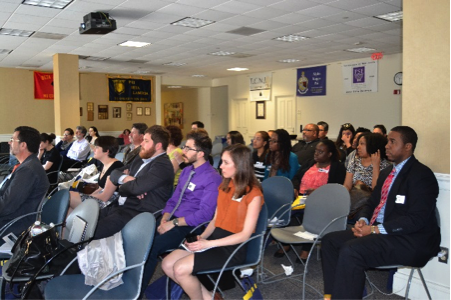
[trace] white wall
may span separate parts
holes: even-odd
[[[340,125],[346,122],[351,122],[356,128],[360,126],[371,128],[376,124],[384,124],[388,129],[401,124],[401,95],[394,95],[392,90],[401,88],[393,83],[393,76],[402,69],[402,54],[386,55],[379,61],[378,72],[378,92],[374,93],[354,94],[344,94],[343,89],[341,67],[344,62],[336,62],[327,65],[327,96],[297,98],[297,107],[293,114],[297,114],[297,121],[296,128],[299,132],[299,124],[315,123],[322,120],[330,124],[329,136],[333,138],[337,136]],[[248,101],[249,108],[248,129],[249,135],[247,139],[257,131],[262,130],[276,129],[275,100],[278,96],[296,95],[296,68],[273,71],[271,101],[266,101],[266,120],[259,120],[255,119],[255,103]],[[227,85],[229,94],[229,111],[232,112],[231,106],[233,99],[249,98],[249,75],[244,75],[213,80],[213,86]],[[236,125],[236,117],[229,113],[229,130],[234,130]]]

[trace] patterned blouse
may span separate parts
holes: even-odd
[[[353,158],[352,156],[347,167],[347,172],[353,174],[353,185],[354,185],[356,181],[361,181],[371,188],[372,186],[372,178],[373,166],[372,164],[366,167],[362,165],[360,157],[354,156]],[[385,159],[382,159],[380,163],[380,170],[382,170],[391,165],[392,164]]]

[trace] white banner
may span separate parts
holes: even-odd
[[[377,92],[378,84],[377,76],[377,72],[378,66],[377,61],[369,60],[365,60],[365,61],[343,64],[342,69],[343,81],[344,93],[356,93],[373,92]]]
[[[250,75],[249,81],[250,93],[250,100],[253,101],[261,101],[270,100],[271,90],[272,73],[268,72],[269,73],[263,73]]]

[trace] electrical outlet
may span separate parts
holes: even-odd
[[[438,255],[438,261],[443,263],[447,264],[448,262],[449,251],[448,248],[444,247],[440,247],[441,249],[441,250]]]

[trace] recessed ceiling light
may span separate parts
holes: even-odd
[[[150,74],[151,72],[152,71],[144,70],[138,70],[135,72],[133,73],[140,74]]]
[[[167,88],[172,88],[173,89],[178,88],[182,88],[182,86],[174,85],[172,86],[167,86]]]
[[[301,36],[292,34],[288,35],[287,35],[275,38],[273,39],[276,40],[286,42],[294,42],[308,39],[308,37]]]
[[[144,47],[150,45],[150,43],[145,42],[131,41],[127,41],[117,45],[120,45],[118,46],[133,47],[138,47],[136,48]]]
[[[377,49],[362,47],[361,48],[357,48],[347,49],[345,51],[353,52],[357,53],[361,53],[374,51]]]
[[[173,62],[169,62],[171,63],[167,63],[163,65],[170,66],[181,66],[187,64],[185,63],[181,63]]]
[[[171,23],[171,25],[181,26],[194,28],[198,28],[211,24],[216,22],[214,21],[206,20],[195,18],[187,17],[180,20]]]
[[[6,35],[24,37],[29,37],[35,32],[33,31],[29,31],[25,30],[15,29],[1,28],[0,31],[0,35]]]
[[[298,62],[301,60],[295,59],[285,59],[281,60],[278,60],[278,62],[285,63],[291,63]]]
[[[23,4],[51,8],[63,9],[64,8],[74,0],[25,0],[21,3]]]
[[[226,69],[229,71],[238,71],[236,72],[242,71],[249,70],[248,68],[244,68],[237,67],[233,68]]]
[[[205,75],[197,74],[190,76],[193,77],[197,77],[198,78],[205,77]]]
[[[375,16],[374,17],[376,18],[385,20],[390,22],[394,22],[399,21],[403,19],[403,11],[396,11],[398,12],[394,12],[386,14]]]
[[[12,52],[12,50],[6,49],[0,49],[0,54],[8,54]]]
[[[218,52],[208,53],[208,55],[221,56],[225,56],[234,55],[235,53],[236,52],[222,51],[216,51]]]

